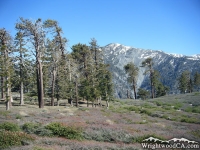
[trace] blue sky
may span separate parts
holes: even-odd
[[[53,19],[58,21],[63,30],[64,35],[69,41],[67,50],[69,50],[72,45],[79,43],[88,44],[91,38],[96,38],[100,46],[104,46],[110,43],[119,43],[128,46],[139,48],[158,50],[161,50],[168,53],[174,53],[187,55],[200,54],[200,0],[0,0],[0,28],[5,28],[14,36],[16,32],[14,28],[19,17],[30,19],[35,19],[42,18],[42,20]]]

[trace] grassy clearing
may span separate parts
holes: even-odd
[[[177,95],[173,95],[142,101],[144,100],[117,100],[110,102],[110,109],[106,109],[105,107],[90,108],[82,107],[78,108],[67,106],[54,106],[56,107],[47,106],[43,109],[39,109],[36,105],[15,106],[9,111],[5,111],[0,106],[0,136],[8,138],[7,143],[9,143],[12,135],[14,138],[18,136],[15,143],[5,144],[0,149],[11,147],[11,149],[16,150],[22,149],[22,144],[24,150],[33,149],[39,150],[60,149],[117,149],[121,150],[132,149],[141,149],[140,144],[143,140],[151,136],[163,140],[178,137],[184,137],[188,139],[200,142],[200,134],[199,130],[200,126],[199,102],[196,101],[200,98],[200,94],[192,93],[191,94]],[[31,140],[24,140],[25,137]]]
[[[195,100],[199,99],[200,101],[200,94],[198,93],[190,93],[192,94],[172,95],[159,98],[151,99],[145,101],[139,100],[141,101],[135,100],[125,100],[121,102],[123,100],[117,100],[112,104],[111,109],[113,112],[118,113],[127,113],[131,111],[142,114],[145,114],[152,117],[156,117],[165,119],[175,121],[190,123],[200,123],[200,116],[196,116],[191,114],[192,113],[200,113],[200,103]],[[183,112],[187,116],[182,116]],[[190,101],[188,99],[189,97]]]

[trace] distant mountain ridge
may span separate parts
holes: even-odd
[[[114,85],[115,97],[120,98],[126,98],[126,96],[127,90],[132,91],[129,84],[127,84],[127,77],[123,68],[127,63],[132,62],[137,66],[139,67],[139,72],[137,86],[140,87],[149,89],[149,81],[147,76],[143,75],[145,69],[141,67],[141,64],[145,59],[150,57],[153,58],[154,65],[154,69],[159,71],[161,76],[161,80],[163,84],[170,87],[170,92],[173,93],[178,93],[177,86],[177,79],[184,70],[186,70],[190,71],[193,75],[196,71],[200,72],[200,54],[198,54],[191,56],[187,56],[179,54],[169,54],[159,50],[152,50],[148,49],[134,48],[129,46],[125,46],[121,44],[115,43],[111,43],[101,48],[104,52],[104,61],[109,64],[110,64],[110,70],[113,74],[113,81]]]

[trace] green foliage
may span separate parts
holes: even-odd
[[[196,72],[194,76],[194,85],[197,90],[199,90],[200,88],[200,73]]]
[[[196,130],[191,132],[195,137],[200,138],[200,129],[198,130]]]
[[[150,117],[153,113],[151,110],[147,109],[141,109],[140,113],[143,113],[149,115]]]
[[[154,103],[158,106],[162,106],[163,104],[163,102],[159,101],[154,101]]]
[[[11,111],[0,111],[0,115],[4,116],[8,116],[10,112]]]
[[[184,110],[187,112],[198,113],[200,113],[200,106],[193,106],[192,107],[188,107]]]
[[[14,132],[10,131],[0,130],[0,149],[5,148],[7,148],[11,146],[18,146],[22,145],[25,141],[32,141],[36,139],[32,136],[22,132]]]
[[[139,112],[140,110],[140,108],[136,106],[128,106],[123,108],[129,110],[127,111],[132,111]]]
[[[63,125],[62,123],[55,122],[48,124],[45,128],[50,130],[54,133],[52,134],[57,136],[64,137],[65,137],[69,139],[74,139],[81,140],[83,138],[82,135],[82,130],[81,128],[77,128]]]
[[[35,133],[38,127],[42,125],[39,124],[37,123],[27,122],[29,123],[25,123],[22,127],[23,131],[25,131],[27,133],[31,134]]]
[[[136,90],[137,78],[139,70],[139,68],[135,66],[131,61],[129,64],[128,62],[128,64],[124,66],[124,69],[125,71],[128,75],[127,81],[130,83],[131,83],[132,89],[133,87],[135,99],[137,99],[136,94]]]
[[[181,122],[192,123],[200,123],[200,120],[199,122],[197,118],[191,118],[183,116],[183,118],[182,116],[180,120]]]
[[[141,88],[140,89],[139,87],[138,92],[137,94],[140,95],[138,96],[144,100],[149,96],[149,92],[148,91]]]
[[[181,93],[183,93],[187,92],[190,80],[190,72],[188,71],[184,71],[184,73],[183,71],[181,75],[178,79],[178,87]]]
[[[0,125],[0,129],[3,129],[9,131],[20,131],[20,128],[17,124],[9,122],[5,122],[1,124]]]
[[[98,128],[94,127],[89,130],[87,130],[83,132],[83,137],[88,140],[93,140],[103,142],[101,141],[106,142],[117,142],[132,143],[134,137],[130,134],[125,131],[121,130],[102,128]]]
[[[25,123],[22,127],[23,131],[27,132],[26,133],[39,135],[40,136],[49,136],[49,137],[53,135],[52,131],[45,128],[45,127],[38,123],[34,123],[30,122],[29,123]]]
[[[172,105],[174,105],[174,109],[179,109],[184,105],[180,102],[177,102]]]
[[[16,115],[16,119],[22,119],[22,116],[18,114]]]

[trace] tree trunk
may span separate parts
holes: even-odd
[[[55,86],[56,72],[56,71],[53,67],[53,71],[52,82],[52,87],[51,100],[51,106],[54,106],[54,100]]]
[[[87,107],[89,107],[89,100],[87,98]]]
[[[37,66],[37,80],[38,94],[38,98],[39,108],[44,108],[44,103],[43,94],[44,96],[43,89],[43,79],[42,66],[41,61],[39,58],[37,62],[38,63]]]
[[[24,90],[23,87],[24,89],[23,84],[23,78],[22,67],[23,69],[22,64],[23,63],[22,60],[23,59],[22,52],[22,44],[20,40],[20,105],[24,105],[24,101],[23,94]]]
[[[23,91],[23,81],[21,81],[20,88],[20,105],[24,105]]]
[[[73,99],[71,99],[71,105],[73,108]]]
[[[78,107],[78,84],[76,79],[75,83],[76,85],[75,84],[76,91],[75,89],[76,95],[76,107]]]
[[[150,80],[151,84],[151,88],[152,100],[154,97],[154,91],[152,77],[153,79],[153,72],[150,73],[150,78],[151,82]]]
[[[109,109],[109,101],[107,99],[106,103],[107,105],[107,109]]]
[[[129,91],[127,89],[127,99],[131,98],[129,96]]]
[[[133,84],[134,95],[135,99],[137,99],[136,90],[135,84],[134,86]]]
[[[5,99],[4,86],[5,81],[4,83],[5,80],[4,79],[6,78],[2,77],[1,78],[1,87],[2,85],[1,92],[1,98],[4,99]]]
[[[99,100],[100,107],[102,107],[101,98],[101,97],[100,95]]]
[[[6,110],[10,110],[10,102],[8,101],[6,101]]]

